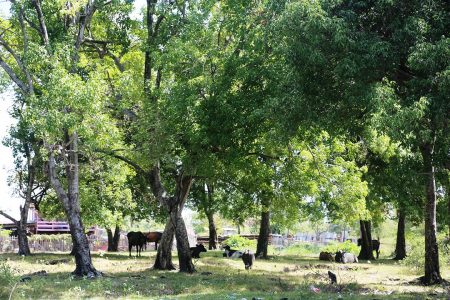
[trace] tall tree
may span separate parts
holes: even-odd
[[[427,201],[425,205],[425,275],[422,279],[425,284],[441,283],[436,235],[436,191],[435,178],[436,168],[441,169],[448,156],[449,139],[447,119],[449,110],[448,91],[448,42],[449,11],[445,1],[410,1],[406,4],[402,1],[378,2],[356,1],[332,1],[314,2],[298,1],[289,6],[281,22],[282,39],[279,44],[287,63],[294,68],[294,75],[290,74],[293,93],[299,101],[283,103],[279,108],[284,110],[291,124],[299,124],[296,114],[301,115],[301,121],[319,123],[327,128],[358,135],[365,126],[373,126],[386,133],[412,151],[421,155],[422,168],[419,172],[425,175],[424,188]]]
[[[94,137],[94,133],[100,135],[108,123],[101,111],[105,84],[101,77],[94,73],[95,68],[87,68],[88,62],[84,60],[80,51],[95,12],[104,8],[107,2],[90,0],[67,6],[57,1],[50,2],[43,4],[37,0],[19,2],[12,1],[12,16],[8,21],[2,20],[2,26],[9,24],[9,28],[2,36],[1,45],[3,50],[0,56],[0,65],[16,87],[17,101],[23,101],[21,116],[31,124],[31,130],[42,143],[42,152],[47,158],[47,174],[52,187],[63,206],[70,226],[75,252],[76,267],[74,275],[93,277],[101,275],[92,264],[87,238],[84,233],[83,225],[80,214],[79,191],[79,164],[80,146],[84,147],[88,141],[105,142],[102,138]]]

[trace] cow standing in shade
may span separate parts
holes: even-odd
[[[155,244],[155,250],[157,250],[157,246],[159,241],[160,241],[162,237],[162,233],[160,232],[148,232],[144,234],[146,237],[146,242],[151,243],[149,242],[154,242]]]
[[[136,256],[141,256],[141,252],[147,241],[146,237],[143,233],[139,231],[140,232],[130,232],[127,234],[129,250],[129,255],[131,258],[131,250],[133,246],[136,246]]]
[[[380,244],[379,240],[372,240],[372,247],[373,251],[376,251],[376,259],[380,258],[379,257],[380,249]],[[362,240],[360,237],[357,241],[357,245],[360,246],[362,246]]]

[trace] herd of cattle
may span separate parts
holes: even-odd
[[[134,245],[136,248],[136,255],[140,256],[141,251],[146,248],[146,244],[149,242],[155,242],[155,249],[157,249],[157,245],[162,237],[162,232],[150,232],[146,233],[138,232],[130,232],[127,234],[129,249],[129,255],[131,258],[131,250]],[[241,258],[244,263],[245,269],[251,269],[255,260],[255,256],[253,252],[249,250],[244,251],[231,249],[232,248],[226,244],[223,248],[224,250],[223,257],[230,258]],[[330,252],[320,252],[319,256],[319,260],[343,263],[357,263],[358,259],[356,255],[340,250],[334,254]],[[202,243],[190,248],[192,258],[200,259],[200,252],[207,252],[207,250]],[[377,240],[372,240],[372,247],[376,254],[378,260],[379,254],[380,242]],[[361,246],[361,239],[358,239],[358,246]]]

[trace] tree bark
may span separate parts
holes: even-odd
[[[395,255],[394,260],[402,260],[407,257],[406,256],[406,250],[405,229],[405,214],[403,210],[399,209],[398,212],[398,222],[397,237],[396,242]]]
[[[170,215],[168,217],[163,234],[158,248],[155,262],[152,268],[159,270],[174,270],[176,269],[172,261],[172,248],[174,237],[175,232],[175,228]]]
[[[108,246],[107,251],[110,252],[118,252],[118,248],[120,239],[120,229],[118,225],[116,225],[115,228],[114,234],[113,234],[111,229],[109,228],[107,228],[108,241]]]
[[[421,147],[421,152],[424,166],[424,170],[427,175],[426,190],[425,221],[425,275],[421,279],[422,282],[427,285],[438,284],[442,282],[442,278],[440,272],[439,261],[438,246],[436,234],[436,196],[435,173],[433,162],[433,154],[434,150],[432,144],[426,144]]]
[[[217,249],[218,239],[217,235],[217,231],[214,219],[214,214],[211,212],[210,211],[207,215],[208,220],[209,232],[209,250]]]
[[[360,220],[361,240],[361,248],[360,252],[358,256],[358,259],[367,260],[374,260],[372,244],[371,229],[371,222],[369,221]]]
[[[79,276],[86,276],[89,278],[100,276],[102,275],[94,267],[91,258],[88,240],[84,232],[84,228],[82,222],[80,213],[79,192],[78,146],[78,137],[75,132],[70,135],[66,130],[65,135],[65,141],[68,148],[63,148],[63,155],[67,156],[65,170],[67,181],[67,192],[57,177],[56,161],[53,147],[49,147],[49,162],[48,171],[51,184],[57,195],[59,200],[62,202],[69,225],[72,238],[73,246],[72,251],[75,257],[76,268],[72,274]]]
[[[268,248],[270,232],[270,212],[269,207],[270,205],[268,201],[264,201],[261,214],[260,229],[258,237],[256,254],[255,255],[256,257],[266,259],[268,258]]]

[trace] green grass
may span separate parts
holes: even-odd
[[[97,269],[105,273],[105,277],[93,280],[73,278],[69,273],[74,270],[73,262],[54,266],[45,264],[48,260],[68,258],[68,254],[37,254],[26,258],[11,254],[0,255],[0,260],[5,260],[17,276],[16,282],[24,275],[45,269],[47,276],[33,276],[31,281],[19,282],[13,290],[12,299],[78,299],[89,298],[102,299],[106,298],[185,299],[250,299],[254,298],[271,299],[280,299],[284,297],[291,299],[406,299],[448,298],[448,287],[426,287],[409,283],[417,277],[409,269],[390,260],[380,260],[376,262],[344,265],[319,261],[311,256],[283,255],[275,256],[266,261],[256,260],[253,270],[245,271],[242,261],[223,258],[221,251],[211,251],[201,254],[202,258],[196,261],[197,272],[193,274],[183,274],[175,272],[150,270],[156,252],[146,252],[142,258],[131,258],[125,253],[99,255],[93,253],[93,261]],[[327,270],[331,270],[338,275],[339,286],[333,286],[328,283]],[[7,299],[12,289],[11,286],[0,286],[0,299]],[[443,268],[443,276],[450,280],[450,271]],[[319,288],[319,293],[311,292],[311,286]],[[201,274],[210,271],[211,275]]]

